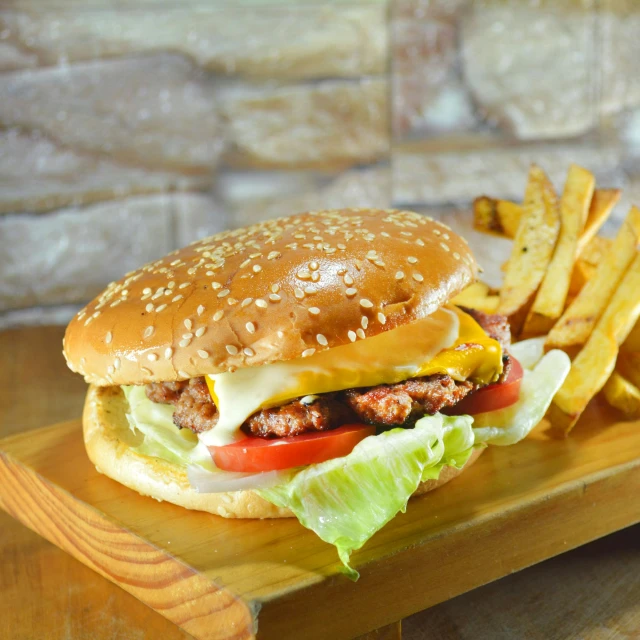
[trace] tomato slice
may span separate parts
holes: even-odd
[[[511,368],[506,378],[503,382],[491,384],[476,391],[445,412],[451,415],[473,415],[504,408],[513,404],[519,400],[521,382],[523,375],[523,369],[518,360],[511,356]]]
[[[241,472],[258,472],[278,470],[321,462],[334,458],[344,456],[351,452],[356,445],[367,436],[375,434],[375,427],[363,424],[349,424],[333,430],[283,438],[269,439],[257,437],[249,437],[229,445],[208,447],[216,466],[221,470]]]

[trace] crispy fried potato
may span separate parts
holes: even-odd
[[[580,259],[578,259],[574,265],[571,276],[568,295],[565,304],[565,309],[569,304],[569,297],[573,298],[578,295],[581,290],[585,285],[593,276],[597,267]]]
[[[567,351],[585,344],[630,265],[637,255],[637,248],[640,241],[640,210],[633,206],[617,235],[610,250],[598,266],[594,275],[586,284],[549,333],[545,345],[545,350],[559,348]],[[637,296],[638,291],[632,295]]]
[[[496,313],[499,301],[499,296],[495,295],[491,295],[489,285],[482,282],[476,282],[466,288],[452,300],[452,304],[460,305],[488,313]]]
[[[519,335],[522,325],[534,296],[550,262],[557,239],[560,227],[558,200],[552,185],[543,170],[536,165],[531,165],[523,206],[523,213],[514,242],[500,295],[499,312],[509,317],[513,333]]]
[[[594,236],[587,244],[581,252],[579,258],[583,261],[593,266],[597,266],[602,260],[605,255],[610,251],[614,241],[612,239],[599,236]]]
[[[622,346],[622,351],[635,353],[636,352],[640,354],[640,322],[638,322],[633,328]]]
[[[614,370],[619,348],[631,331],[640,315],[640,255],[635,251],[635,257],[586,343],[573,362],[568,376],[554,398],[548,416],[555,428],[566,435],[575,424],[591,399],[602,389]]]
[[[621,194],[621,190],[617,189],[596,189],[593,194],[588,214],[578,245],[577,252],[578,256],[582,256],[583,251],[594,237],[607,219],[620,198]]]
[[[614,371],[605,385],[603,389],[604,396],[609,404],[622,412],[629,418],[636,418],[640,417],[640,390],[617,371]]]
[[[589,210],[595,184],[595,178],[588,170],[571,164],[560,203],[561,226],[557,243],[550,262],[525,323],[522,335],[533,336],[546,334],[563,312],[570,284],[573,267],[577,254],[577,247]]]
[[[640,386],[640,352],[634,351],[624,350],[626,343],[625,342],[618,357],[616,368],[620,373],[623,376],[636,386]]]
[[[475,199],[473,204],[474,222],[474,228],[479,231],[496,234],[510,238],[514,238],[518,228],[522,214],[522,209],[521,205],[508,201],[483,196]]]

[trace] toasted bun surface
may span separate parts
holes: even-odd
[[[104,387],[90,386],[84,407],[83,422],[85,446],[90,459],[101,473],[142,494],[190,509],[203,511],[229,518],[276,518],[294,516],[289,510],[280,508],[264,500],[252,491],[243,491],[215,494],[199,494],[190,486],[185,470],[170,462],[136,453],[131,448],[137,444],[137,436],[132,433],[126,419],[126,400],[120,387]],[[472,464],[484,449],[476,449],[462,471],[446,466],[437,480],[430,480],[420,484],[414,495],[419,495],[435,489],[456,477]]]
[[[69,367],[85,376],[86,381],[102,386],[179,380],[296,358],[348,343],[357,335],[370,337],[429,315],[476,278],[477,265],[464,240],[441,223],[412,212],[365,209],[347,209],[308,213],[274,220],[212,236],[147,265],[111,285],[72,320],[65,335],[64,351]],[[369,318],[366,333],[362,334],[362,316]]]

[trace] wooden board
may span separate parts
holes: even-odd
[[[640,423],[617,422],[612,412],[600,404],[591,407],[569,440],[550,440],[542,426],[529,439],[513,447],[489,449],[472,468],[445,488],[411,502],[410,508],[374,537],[353,559],[363,577],[354,585],[340,574],[335,551],[293,520],[261,521],[230,521],[147,499],[96,473],[83,450],[79,421],[73,421],[0,441],[0,505],[11,514],[196,637],[233,639],[259,638],[351,638],[390,623],[463,592],[640,520]]]

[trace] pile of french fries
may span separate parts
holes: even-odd
[[[562,194],[558,197],[551,182],[540,167],[533,165],[530,170],[523,202],[519,204],[483,196],[474,201],[474,225],[475,229],[513,239],[512,251],[504,268],[504,283],[498,292],[481,283],[476,283],[461,293],[455,302],[490,313],[508,315],[515,340],[545,335],[544,350],[562,349],[572,358],[571,371],[555,397],[547,415],[556,431],[567,436],[595,394],[602,392],[608,403],[633,418],[640,417],[640,238],[640,209],[632,207],[613,240],[597,234],[620,198],[618,189],[596,189],[594,176],[584,168],[574,165],[570,166]]]

